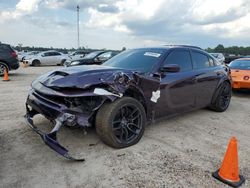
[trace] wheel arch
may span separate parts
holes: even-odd
[[[31,63],[33,65],[34,62],[37,61],[41,64],[41,61],[38,59],[33,59]]]
[[[0,63],[4,64],[5,65],[6,65],[8,70],[6,71],[9,71],[11,69],[9,65],[6,61],[2,60],[0,60]]]
[[[143,94],[140,90],[135,87],[130,87],[124,92],[124,96],[126,96],[134,98],[140,102],[143,106],[146,114],[147,114],[147,104],[145,98]]]
[[[212,105],[214,103],[219,93],[221,87],[223,83],[227,82],[228,83],[231,85],[232,84],[230,79],[221,79],[217,85],[217,86],[214,93],[212,98],[211,103]]]

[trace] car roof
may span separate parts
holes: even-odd
[[[53,50],[49,50],[47,51],[43,51],[43,53],[52,52],[57,52],[61,53],[59,51]]]
[[[182,49],[193,49],[203,52],[205,52],[202,48],[194,46],[188,45],[162,45],[164,46],[149,47],[135,48],[136,49],[146,49],[144,50],[149,49],[147,50],[154,49],[162,49],[166,50],[179,48]]]

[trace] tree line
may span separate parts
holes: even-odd
[[[77,49],[78,48],[62,48],[46,47],[37,47],[31,46],[33,47],[27,46],[23,46],[19,44],[20,45],[14,46],[13,47],[14,49],[18,51],[43,51],[54,50],[64,53],[73,52],[78,50],[87,51],[85,52],[90,52],[99,50],[112,51],[119,51],[117,50],[113,50],[104,48],[102,49],[93,49],[81,47]],[[123,47],[122,50],[126,49],[127,48]]]
[[[206,51],[210,53],[214,52],[217,53],[222,53],[226,55],[232,54],[235,55],[239,56],[240,55],[250,55],[250,46],[246,47],[238,46],[225,47],[221,44],[218,45],[214,48],[207,48]]]

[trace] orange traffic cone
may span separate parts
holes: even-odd
[[[4,76],[3,81],[9,81],[8,73],[6,69],[4,71]]]
[[[234,137],[232,137],[228,145],[228,147],[221,166],[220,169],[213,173],[213,177],[224,183],[233,187],[238,187],[244,183],[245,179],[243,176],[239,175],[238,162],[237,140],[235,137]]]

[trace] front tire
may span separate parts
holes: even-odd
[[[228,82],[223,82],[220,88],[217,96],[215,100],[210,106],[211,109],[218,112],[224,112],[228,107],[230,103],[232,93],[232,89],[230,83]]]
[[[118,99],[114,102],[110,103],[105,103],[98,111],[96,117],[96,131],[101,140],[108,145],[115,148],[122,148],[130,146],[136,144],[141,138],[144,132],[146,120],[146,116],[144,108],[140,102],[133,98],[129,97],[125,97]]]
[[[38,60],[33,60],[32,63],[33,66],[37,67],[41,65],[41,62]]]

